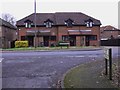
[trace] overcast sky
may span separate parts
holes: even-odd
[[[37,4],[37,13],[47,13],[54,12],[81,12],[93,17],[100,20],[102,24],[102,26],[109,25],[111,25],[115,27],[118,27],[118,1],[120,0],[58,0],[36,0]],[[34,0],[0,0],[1,3],[0,8],[0,16],[3,13],[8,13],[12,15],[18,20],[19,20],[33,13],[34,13]]]

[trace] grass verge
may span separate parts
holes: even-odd
[[[63,48],[59,47],[39,47],[35,48],[33,47],[19,48],[12,48],[6,49],[2,49],[0,50],[7,51],[18,51],[31,50],[59,50],[68,49],[66,50],[73,49],[87,49],[92,48],[90,49],[98,48],[100,47],[91,47],[93,46],[85,47],[71,47],[67,48],[66,46],[61,47]]]
[[[89,63],[82,65],[81,65],[77,67],[72,69],[65,75],[63,83],[65,88],[115,88],[111,83],[111,81],[106,78],[104,78],[106,77],[102,75],[101,72],[102,71],[104,67],[102,62],[100,61],[95,61],[90,63]]]

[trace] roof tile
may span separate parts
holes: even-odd
[[[44,24],[44,20],[45,21],[48,19],[52,20],[54,25],[66,25],[64,24],[65,20],[69,19],[69,18],[73,20],[75,25],[85,25],[85,20],[90,19],[94,21],[92,22],[96,25],[101,25],[101,24],[100,20],[98,20],[85,14],[78,12],[58,12],[54,13],[36,13],[36,17],[37,19],[36,24],[39,25],[43,25]],[[34,24],[34,19],[35,13],[32,14],[18,21],[17,22],[17,26],[22,25],[24,25],[24,21],[28,19],[32,21],[33,21]]]

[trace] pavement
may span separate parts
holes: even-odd
[[[98,61],[99,60],[95,60],[92,62],[88,63],[77,66],[67,71],[63,76],[61,83],[61,87],[64,88],[108,88],[112,90],[118,90],[118,87],[112,84],[113,81],[111,80],[109,80],[109,75],[106,76],[104,73],[104,62],[100,60]]]

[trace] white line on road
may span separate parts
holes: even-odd
[[[5,58],[0,58],[0,62],[3,62],[1,61]]]
[[[92,56],[87,56],[90,57],[99,57],[96,55],[90,55]]]
[[[86,57],[84,56],[75,56],[78,57]]]
[[[66,56],[69,57],[86,57],[84,56]]]
[[[66,56],[69,57],[75,57],[73,58],[77,57],[75,58],[87,57],[99,57],[96,55],[92,55],[86,56],[80,55],[82,56]]]
[[[60,61],[60,63],[63,63],[63,61]]]

